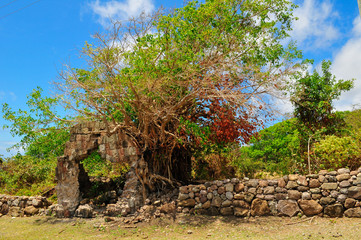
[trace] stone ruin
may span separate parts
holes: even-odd
[[[75,125],[70,132],[70,140],[66,144],[63,156],[59,157],[56,170],[56,176],[58,183],[56,187],[59,208],[57,215],[64,217],[68,217],[73,216],[83,197],[90,188],[91,184],[90,180],[81,163],[81,161],[97,150],[101,157],[113,163],[122,162],[127,162],[130,166],[130,170],[127,175],[121,198],[118,199],[117,207],[121,214],[126,214],[135,211],[137,207],[141,206],[143,201],[140,196],[141,186],[135,173],[134,169],[140,158],[139,152],[137,147],[130,137],[125,134],[119,132],[109,135],[105,124],[101,122],[88,122]]]

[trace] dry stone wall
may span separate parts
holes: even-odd
[[[17,217],[37,215],[45,215],[47,208],[52,204],[44,197],[39,197],[41,196],[36,197],[20,196],[12,196],[1,194],[0,197],[0,215],[8,215],[13,217]]]
[[[198,185],[180,186],[178,200],[178,212],[214,215],[234,215],[239,217],[272,215],[279,216],[287,216],[291,217],[300,214],[308,216],[312,216],[316,215],[334,217],[361,217],[361,168],[354,172],[344,168],[337,171],[321,171],[317,174],[312,174],[304,176],[292,174],[279,179],[272,180],[246,179],[240,180],[236,178],[230,179],[213,181]]]

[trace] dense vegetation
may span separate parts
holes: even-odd
[[[14,135],[22,136],[22,141],[16,146],[25,148],[25,153],[4,161],[0,176],[0,184],[6,193],[39,193],[54,185],[54,169],[57,156],[61,155],[69,135],[69,128],[76,123],[91,120],[102,121],[107,124],[109,133],[121,131],[132,137],[140,147],[144,164],[148,169],[142,177],[147,188],[153,189],[158,176],[174,181],[187,178],[202,179],[224,178],[239,175],[253,176],[263,172],[283,174],[291,172],[315,171],[320,168],[356,167],[360,156],[360,125],[358,119],[359,112],[338,113],[333,110],[333,103],[342,92],[352,88],[352,81],[336,80],[330,72],[330,62],[323,62],[322,73],[305,73],[307,61],[302,61],[302,55],[292,42],[285,45],[294,18],[292,14],[295,5],[286,0],[256,1],[229,0],[225,1],[208,0],[203,3],[191,1],[184,7],[167,14],[159,12],[151,16],[142,15],[126,24],[115,22],[113,30],[104,34],[95,35],[96,41],[85,45],[82,55],[89,65],[83,69],[66,66],[56,84],[59,94],[52,98],[42,96],[40,87],[32,92],[28,102],[29,110],[14,111],[5,103],[3,107],[3,116],[11,123],[7,126]],[[281,96],[287,92],[293,94],[291,100],[295,107],[294,118],[276,124],[260,131],[274,113],[272,106],[274,97]],[[121,176],[127,169],[127,162],[120,166],[113,166],[95,153],[83,162],[89,174],[95,176]],[[63,116],[59,106],[73,112],[71,116]],[[334,152],[332,159],[326,158],[329,152]]]

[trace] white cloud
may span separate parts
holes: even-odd
[[[293,30],[291,34],[291,37],[298,41],[298,45],[305,49],[316,48],[327,48],[336,40],[341,36],[339,29],[336,26],[335,21],[338,17],[337,11],[333,9],[332,3],[328,0],[304,0],[294,12],[294,15],[300,19],[293,24]]]
[[[13,101],[14,101],[18,98],[17,97],[15,93],[10,91],[11,92],[0,91],[0,100],[6,100],[6,101],[10,99]]]
[[[135,17],[139,15],[143,12],[147,13],[151,13],[155,8],[154,3],[153,5],[153,0],[134,0],[116,1],[114,0],[102,3],[98,0],[89,3],[91,9],[95,14],[99,16],[99,21],[103,26],[107,26],[109,24],[109,20],[127,20],[131,17]]]
[[[339,110],[351,110],[353,105],[357,105],[361,103],[361,20],[358,15],[353,22],[352,36],[345,44],[336,54],[333,61],[332,73],[339,78],[347,80],[350,79],[355,78],[355,85],[353,89],[348,92],[343,94],[338,102],[336,102],[336,108]]]

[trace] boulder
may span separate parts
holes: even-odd
[[[348,191],[348,196],[349,198],[353,198],[359,200],[361,200],[361,187],[359,186],[353,186],[349,188]]]
[[[331,217],[342,217],[343,215],[343,206],[340,204],[336,204],[332,205],[329,205],[324,208],[324,214],[325,214]]]
[[[296,200],[301,199],[302,195],[302,193],[296,190],[289,190],[288,193],[288,198],[292,200]]]
[[[314,200],[299,200],[298,202],[300,207],[304,213],[305,215],[310,216],[316,215],[322,212],[323,208],[321,205]]]
[[[31,216],[35,215],[39,213],[39,209],[34,207],[35,206],[28,206],[24,209],[24,213],[29,216]]]
[[[321,186],[320,182],[318,181],[320,180],[314,179],[310,179],[309,183],[309,187],[312,188],[317,188]]]
[[[220,211],[221,215],[226,216],[234,215],[233,214],[233,209],[230,207],[224,207],[220,209]]]
[[[244,184],[240,183],[237,183],[234,188],[234,190],[237,194],[238,193],[244,190]]]
[[[336,183],[323,183],[321,186],[322,189],[327,190],[333,190],[337,189],[338,184]]]
[[[277,209],[280,215],[292,217],[296,215],[300,210],[298,205],[296,201],[292,200],[280,200],[277,205]]]
[[[249,210],[244,208],[236,207],[234,209],[234,215],[238,217],[247,217],[249,213]]]
[[[196,203],[197,202],[193,199],[185,199],[187,200],[183,200],[178,203],[179,206],[186,207],[194,207]],[[213,201],[215,199],[214,197]],[[220,197],[215,197],[218,198]]]
[[[353,208],[347,209],[344,213],[345,216],[351,218],[361,218],[361,208],[357,207],[358,208]]]
[[[22,210],[21,211],[20,207],[10,207],[9,210],[8,215],[10,215],[12,217],[22,217],[24,214]]]
[[[350,179],[351,175],[348,173],[344,173],[346,174],[341,174],[336,176],[337,181],[341,182],[342,181]]]
[[[351,198],[347,198],[344,203],[345,208],[353,208],[355,205],[357,201],[355,199]]]
[[[319,202],[320,204],[324,205],[328,205],[333,204],[336,200],[334,198],[328,197],[322,197]]]
[[[262,216],[267,215],[271,212],[270,211],[268,204],[266,200],[256,199],[252,201],[251,208],[251,212],[250,212],[252,216]]]

